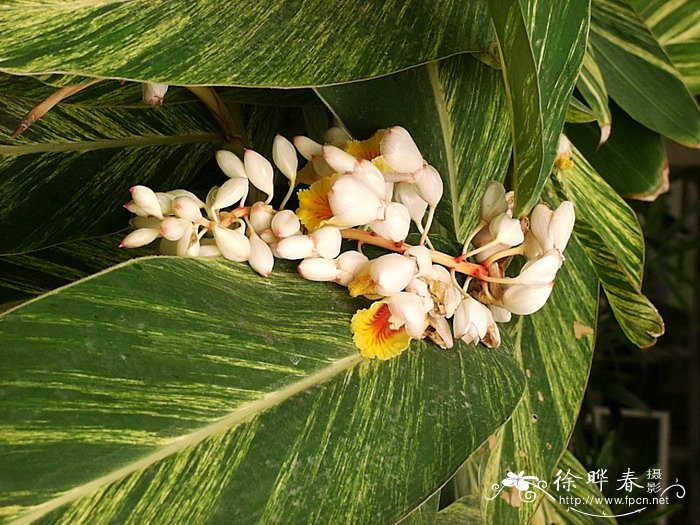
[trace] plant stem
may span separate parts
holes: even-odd
[[[465,241],[463,245],[462,254],[467,253],[469,245],[473,239],[478,233],[487,223],[482,219],[474,229],[469,235]]]
[[[524,252],[522,243],[521,245],[515,247],[510,249],[495,253],[485,261],[482,263],[487,267],[491,265],[495,261],[505,257],[516,255],[522,255]]]
[[[247,139],[239,107],[236,104],[232,112],[229,108],[212,87],[204,86],[187,86],[187,89],[200,99],[214,117],[222,132],[226,141],[233,145],[236,154],[242,155],[244,149],[247,145]]]

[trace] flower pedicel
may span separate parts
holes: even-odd
[[[433,250],[428,233],[443,192],[443,182],[436,169],[427,163],[406,128],[396,127],[379,131],[366,141],[355,141],[337,127],[327,131],[325,146],[301,135],[290,141],[278,135],[273,144],[273,161],[291,187],[276,211],[270,204],[274,195],[272,163],[254,151],[246,150],[242,160],[229,151],[217,151],[216,160],[229,180],[211,190],[204,202],[185,189],[159,193],[142,185],[131,188],[132,200],[124,206],[136,216],[130,222],[134,229],[120,244],[126,248],[139,247],[160,239],[160,253],[185,257],[222,257],[239,262],[247,261],[260,275],[267,276],[273,271],[274,257],[301,261],[297,269],[302,277],[314,281],[334,282],[347,288],[351,297],[363,296],[375,301],[369,308],[359,310],[350,322],[354,341],[364,358],[390,359],[407,349],[411,341],[428,338],[443,348],[452,348],[454,338],[495,348],[501,344],[498,323],[510,321],[511,314],[528,315],[542,308],[552,291],[575,220],[572,202],[564,201],[554,211],[544,204],[537,204],[528,218],[513,218],[513,196],[497,181],[488,181],[481,200],[479,222],[465,240],[461,255],[453,256]],[[266,201],[245,205],[250,183],[267,195]],[[393,252],[369,260],[360,250],[365,243]],[[295,211],[284,209],[299,181],[310,186],[298,192],[299,208]],[[514,257],[527,258],[517,276],[505,275]],[[404,243],[413,222],[422,237],[416,246]],[[340,251],[342,238],[358,242],[357,250]],[[299,171],[297,150],[309,163]],[[560,156],[567,156],[566,148],[560,148]],[[571,162],[568,157],[557,162]]]

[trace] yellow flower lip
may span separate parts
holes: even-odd
[[[309,188],[298,192],[299,206],[296,213],[302,224],[310,231],[315,231],[324,226],[329,225],[336,225],[334,219],[328,196],[333,184],[339,176],[336,174],[331,176],[322,178],[313,183]]]
[[[368,308],[360,310],[353,316],[351,323],[351,329],[353,333],[353,340],[363,357],[370,359],[375,358],[382,360],[387,360],[400,354],[408,348],[411,340],[404,327],[394,330],[390,326],[391,313],[388,304],[383,301],[377,301]]]

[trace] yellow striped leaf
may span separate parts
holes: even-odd
[[[394,0],[381,3],[329,2],[325,0],[258,2],[230,2],[175,0],[167,2],[126,2],[119,0],[84,2],[14,0],[5,4],[0,12],[0,71],[29,73],[66,72],[95,76],[155,81],[172,84],[202,84],[256,86],[297,86],[320,85],[368,78],[390,73],[453,54],[487,49],[493,41],[486,8],[480,0],[438,0],[433,2]]]
[[[692,96],[683,82],[680,75],[655,37],[634,9],[624,0],[594,0],[591,21],[591,40],[597,62],[603,74],[610,96],[631,116],[647,127],[687,146],[696,147],[700,142],[700,111]]]
[[[653,345],[658,337],[664,333],[664,324],[657,311],[641,291],[644,257],[644,242],[641,229],[634,213],[622,199],[596,172],[582,155],[574,149],[573,168],[557,172],[557,180],[561,184],[563,196],[575,203],[576,217],[575,233],[592,262],[596,273],[600,280],[616,319],[629,339],[640,348]]]
[[[156,257],[134,260],[40,297],[0,317],[0,336],[3,340],[0,377],[3,387],[1,516],[24,523],[38,519],[53,523],[341,523],[387,523],[399,520],[436,491],[483,440],[508,418],[521,395],[524,378],[513,361],[509,340],[498,350],[462,345],[448,352],[428,343],[417,344],[393,361],[363,361],[351,341],[349,317],[362,303],[349,297],[343,288],[301,280],[288,263],[266,280],[245,266],[224,261]]]
[[[559,137],[563,127],[570,96],[578,76],[585,50],[589,21],[589,0],[570,2],[552,0],[487,0],[498,39],[503,74],[510,111],[514,156],[514,188],[516,192],[515,213],[521,215],[527,213],[538,201],[555,159]]]
[[[609,106],[607,89],[601,72],[595,60],[592,48],[588,45],[584,57],[580,74],[576,83],[576,87],[596,117],[598,124],[601,129],[611,125],[611,111]]]
[[[480,194],[486,181],[490,179],[504,180],[509,161],[511,146],[507,116],[507,110],[500,73],[470,56],[459,56],[376,80],[318,89],[318,93],[331,109],[357,138],[367,138],[374,130],[400,124],[411,133],[427,161],[438,169],[444,181],[444,196],[437,210],[436,218],[454,240],[463,240],[478,220]]]
[[[523,316],[511,322],[511,334],[514,339],[516,357],[527,378],[526,392],[510,420],[489,443],[490,448],[481,479],[482,497],[494,496],[492,487],[506,477],[507,471],[523,472],[549,482],[570,439],[585,391],[593,355],[597,314],[598,283],[591,264],[578,239],[573,237],[565,250],[566,260],[557,277],[552,295],[543,309],[530,316]],[[537,491],[532,501],[523,501],[514,489],[508,489],[499,496],[481,503],[484,523],[526,524],[533,516],[542,497]]]

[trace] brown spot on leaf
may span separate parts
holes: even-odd
[[[493,450],[495,447],[497,443],[497,437],[495,433],[489,437],[488,440],[488,445],[489,449]]]
[[[518,450],[518,455],[523,458],[527,457],[528,455],[527,451],[521,450],[519,452]]]
[[[525,372],[527,377],[529,378],[533,375],[532,374],[530,369],[526,369]]]
[[[544,401],[544,397],[542,393],[543,392],[537,391],[537,397],[540,402],[542,402]]]
[[[577,320],[575,320],[573,324],[574,334],[576,339],[580,339],[585,336],[589,335],[593,336],[595,332],[593,328],[582,323]]]

